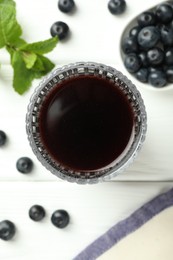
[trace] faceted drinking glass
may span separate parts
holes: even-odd
[[[145,139],[147,127],[147,116],[143,100],[140,93],[132,82],[125,76],[114,68],[106,65],[93,62],[78,62],[76,63],[67,65],[55,70],[42,80],[42,81],[36,89],[31,98],[28,108],[26,119],[26,128],[28,137],[32,150],[40,162],[52,173],[61,179],[80,184],[84,184],[88,183],[91,184],[109,180],[123,171],[131,164],[141,148]],[[52,89],[65,80],[75,77],[81,76],[82,75],[87,75],[100,77],[112,82],[117,87],[118,87],[127,98],[133,108],[134,118],[134,133],[131,141],[121,155],[114,161],[110,164],[100,169],[85,171],[77,171],[64,166],[53,158],[42,142],[40,135],[39,117],[41,108],[45,99]]]

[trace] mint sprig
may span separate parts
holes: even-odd
[[[58,42],[58,37],[54,37],[47,40],[33,43],[28,43],[23,39],[21,38],[22,32],[21,26],[18,23],[16,17],[16,3],[12,0],[0,0],[0,48],[6,48],[10,55],[11,59],[11,63],[14,72],[13,77],[13,86],[16,92],[22,94],[28,90],[32,83],[35,78],[39,78],[45,75],[53,69],[55,65],[47,57],[43,56],[54,49]]]

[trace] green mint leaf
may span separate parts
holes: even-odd
[[[26,92],[31,85],[31,84],[34,78],[39,78],[45,75],[53,69],[55,65],[47,58],[41,55],[35,56],[37,57],[35,62],[31,69],[28,69],[25,62],[23,58],[23,52],[13,50],[12,53],[10,49],[11,59],[11,63],[13,67],[14,72],[13,79],[13,86],[16,92],[17,92],[22,95],[25,91]]]
[[[48,40],[36,42],[35,43],[27,44],[24,45],[19,48],[21,50],[29,51],[33,52],[37,54],[45,54],[53,50],[56,46],[58,42],[58,38],[56,37],[55,37],[48,39]]]
[[[32,69],[37,72],[41,71],[45,71],[45,67],[43,61],[42,60],[42,56],[41,55],[37,55],[37,58],[35,63],[34,64],[33,68]]]
[[[25,40],[21,38],[16,38],[18,39],[15,39],[11,45],[12,46],[15,48],[18,48],[24,45],[25,43],[26,45],[26,41]]]
[[[11,56],[12,57],[13,52],[17,50],[17,48],[26,43],[23,39],[19,38],[17,39],[13,42],[13,45],[6,45],[6,49],[9,53]]]
[[[55,64],[51,62],[48,58],[41,55],[39,55],[38,54],[37,59],[33,67],[32,66],[32,70],[35,74],[35,78],[39,78],[46,75],[48,73],[55,67]]]
[[[14,51],[11,59],[14,72],[13,79],[13,86],[16,92],[17,92],[20,94],[22,94],[27,91],[31,84],[33,79],[35,78],[35,73],[31,70],[26,68],[26,65],[23,59],[22,53],[18,51]]]
[[[33,79],[42,77],[52,70],[55,65],[47,58],[42,55],[45,54],[53,50],[58,42],[58,37],[51,38],[47,40],[28,44],[25,40],[21,38],[22,30],[16,19],[16,5],[14,0],[0,0],[0,48],[5,47],[9,53],[11,58],[11,64],[13,68],[14,72],[13,79],[13,86],[16,92],[23,94],[31,85]]]
[[[14,48],[10,46],[6,46],[6,49],[9,53],[12,60],[12,58],[12,56],[15,51],[15,49]],[[12,62],[11,60],[11,65],[12,63]]]
[[[15,2],[12,0],[0,0],[0,48],[5,47],[3,46],[13,44],[14,41],[21,36],[22,32],[21,28],[16,19],[16,13]]]
[[[39,56],[43,63],[44,67],[44,71],[48,73],[49,72],[55,67],[55,64],[50,61],[47,57],[43,56],[39,55],[41,56]]]
[[[32,52],[28,52],[24,51],[22,53],[22,57],[26,65],[27,70],[28,69],[31,69],[36,61],[37,57],[38,56],[34,53]]]

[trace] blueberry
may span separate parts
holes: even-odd
[[[164,61],[166,65],[173,65],[173,48],[170,48],[166,50],[165,53],[165,60]]]
[[[58,7],[60,10],[61,11],[65,13],[68,13],[72,11],[75,5],[74,1],[72,0],[59,0],[58,3]]]
[[[169,66],[169,67],[166,68],[168,69],[165,69],[166,77],[168,82],[173,83],[173,66]]]
[[[161,36],[161,38],[163,45],[168,46],[169,46],[173,45],[173,28],[172,28],[169,26],[167,26],[163,25],[160,30]]]
[[[150,64],[149,63],[147,57],[147,53],[143,51],[144,52],[139,53],[138,56],[141,61],[141,66],[146,67]]]
[[[147,53],[147,57],[150,65],[158,65],[162,63],[164,59],[164,53],[161,48],[157,47],[150,49]]]
[[[41,220],[45,217],[45,211],[43,207],[39,205],[33,205],[29,210],[29,216],[32,220],[36,221],[40,221]]]
[[[168,27],[173,28],[173,19],[168,25]]]
[[[16,165],[17,170],[22,173],[27,174],[25,173],[30,173],[32,171],[33,167],[33,163],[31,159],[27,157],[22,157],[18,159]]]
[[[125,0],[110,0],[108,3],[108,8],[111,13],[116,15],[121,14],[125,11],[126,7],[126,3]]]
[[[163,24],[158,22],[155,26],[159,31],[160,33],[160,29],[161,30],[163,26],[166,26]]]
[[[141,65],[141,62],[139,58],[136,54],[132,53],[133,54],[130,54],[125,57],[125,61],[124,63],[126,68],[130,73],[134,73],[138,71]]]
[[[122,44],[122,48],[124,53],[127,54],[134,52],[137,52],[138,50],[138,44],[135,38],[133,37],[127,37],[123,39]]]
[[[51,27],[50,32],[52,36],[52,37],[57,36],[58,36],[59,40],[62,40],[66,38],[69,32],[69,28],[67,24],[61,21],[57,21],[59,22],[55,22]]]
[[[129,36],[133,38],[137,39],[138,34],[141,29],[139,26],[136,26],[132,28],[129,32]]]
[[[164,3],[162,4],[157,6],[156,9],[156,13],[155,11],[158,21],[162,23],[168,23],[172,21],[173,17],[173,10],[169,4]]]
[[[169,5],[173,10],[173,1],[167,1],[166,4]]]
[[[52,215],[51,217],[51,221],[53,225],[59,228],[64,228],[68,225],[70,218],[68,212],[64,210],[56,210]]]
[[[167,81],[166,78],[166,74],[162,71],[158,70],[154,70],[156,71],[149,73],[148,80],[148,81],[151,85],[155,87],[160,88],[166,85]]]
[[[0,130],[0,147],[4,145],[5,145],[7,138],[7,137],[4,131]]]
[[[3,240],[7,241],[13,238],[15,234],[16,230],[14,223],[8,220],[3,220],[5,221],[1,221],[0,224],[0,238]]]
[[[156,67],[151,67],[153,66],[149,67],[148,68],[149,73],[152,72],[159,71],[163,72],[163,68],[158,66]]]
[[[145,83],[146,82],[148,81],[148,69],[146,68],[142,68],[138,70],[135,74],[136,78],[140,81]]]
[[[152,25],[155,25],[156,23],[156,17],[154,13],[152,12],[146,12],[142,13],[142,14],[138,16],[137,21],[139,25],[139,26],[144,27]]]
[[[158,29],[154,26],[147,26],[149,27],[145,27],[141,29],[138,35],[138,42],[140,46],[144,49],[148,49],[154,47],[156,45],[160,38],[160,33]]]

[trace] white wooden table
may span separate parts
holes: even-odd
[[[57,0],[36,0],[16,0],[18,20],[23,28],[23,36],[28,42],[43,40],[50,37],[50,26],[56,21],[61,20],[68,23],[71,30],[71,36],[69,40],[63,43],[59,43],[54,51],[48,55],[58,66],[78,61],[94,61],[111,65],[126,74],[137,86],[141,92],[145,102],[148,114],[148,129],[146,142],[140,154],[132,166],[121,175],[111,182],[94,185],[82,186],[61,181],[46,170],[35,158],[28,143],[25,131],[25,115],[30,96],[39,81],[34,81],[31,89],[24,96],[20,96],[12,90],[12,72],[9,62],[9,58],[4,50],[0,50],[0,61],[1,65],[0,72],[0,128],[7,133],[9,140],[7,146],[0,149],[0,220],[7,219],[14,221],[17,227],[17,232],[13,241],[8,242],[0,241],[0,260],[33,260],[37,259],[70,260],[91,242],[114,224],[127,216],[151,198],[173,186],[173,86],[160,91],[139,83],[125,70],[120,56],[119,45],[122,33],[128,22],[140,12],[151,6],[151,0],[140,1],[127,0],[128,8],[124,16],[118,17],[111,15],[107,9],[107,0],[76,0],[77,10],[73,15],[63,14],[57,9]],[[70,213],[71,219],[69,226],[62,230],[56,229],[50,222],[50,217],[53,211],[61,208],[65,209]],[[35,167],[32,174],[24,175],[20,174],[15,168],[16,160],[22,156],[28,156],[33,159]],[[34,204],[40,204],[44,206],[47,212],[46,218],[40,223],[35,223],[28,218],[28,209]],[[157,0],[153,0],[152,5],[160,2]]]

